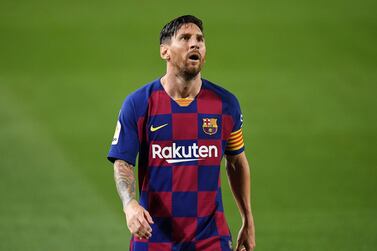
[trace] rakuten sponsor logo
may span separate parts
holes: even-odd
[[[175,163],[192,161],[201,160],[205,158],[218,157],[218,150],[217,146],[213,145],[206,146],[206,145],[199,146],[195,143],[189,146],[177,146],[176,143],[173,143],[172,146],[161,147],[160,145],[156,144],[152,144],[152,158],[165,159],[169,163]]]

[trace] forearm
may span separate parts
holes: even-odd
[[[123,209],[125,209],[128,204],[131,200],[135,199],[136,192],[135,181],[134,167],[126,162],[122,160],[116,160],[114,163],[114,178],[116,185],[117,191],[121,200],[123,205]]]
[[[242,218],[245,224],[252,223],[253,220],[251,211],[250,194],[250,174],[249,165],[246,157],[243,152],[240,156],[232,157],[228,157],[226,167],[227,165],[227,171],[229,183],[234,196]]]
[[[153,220],[148,211],[143,208],[135,199],[136,189],[135,184],[135,180],[134,167],[126,162],[122,160],[116,160],[114,164],[114,177],[118,193],[122,201],[123,206],[123,210],[125,214],[126,218],[127,226],[131,233],[132,234],[141,239],[143,238],[148,239],[151,237],[152,228],[151,228],[150,224],[153,224]]]

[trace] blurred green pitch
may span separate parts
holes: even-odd
[[[158,54],[158,34],[163,25],[176,16],[189,13],[204,19],[208,55],[203,77],[218,83],[235,93],[239,99],[244,113],[244,131],[248,156],[252,167],[252,199],[257,231],[257,250],[375,250],[377,245],[377,154],[376,112],[377,74],[377,18],[375,14],[377,2],[372,0],[348,1],[193,1],[182,3],[174,1],[16,1],[4,0],[0,2],[0,250],[127,250],[129,237],[113,182],[111,165],[105,159],[112,136],[118,111],[125,96],[131,91],[163,74],[165,66]],[[223,173],[223,191],[226,214],[235,240],[241,222]]]

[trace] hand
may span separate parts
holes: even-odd
[[[238,235],[237,242],[236,251],[253,251],[256,245],[255,242],[255,233],[253,220],[251,223],[247,224],[244,223],[240,230]]]
[[[126,218],[127,226],[131,233],[132,234],[136,236],[137,238],[141,239],[143,238],[148,239],[152,236],[151,231],[152,233],[152,229],[150,225],[154,223],[151,216],[150,215],[147,210],[144,209],[136,200],[132,199],[126,206],[124,209],[124,211]]]

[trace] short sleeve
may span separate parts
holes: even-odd
[[[113,162],[118,159],[123,160],[135,166],[136,159],[139,149],[139,139],[138,134],[137,119],[134,104],[131,97],[129,95],[124,102],[120,111],[115,131],[110,150],[107,157],[109,161]]]
[[[227,141],[226,149],[225,150],[225,154],[230,155],[236,155],[243,152],[245,147],[242,132],[243,118],[241,110],[240,105],[237,99],[236,100],[235,96],[231,104],[231,112],[232,118],[234,123],[232,131]]]

